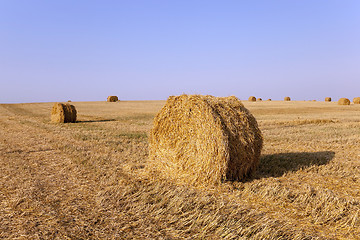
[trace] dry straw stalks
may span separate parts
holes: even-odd
[[[68,104],[59,103],[55,103],[52,109],[51,114],[51,121],[57,123],[76,123],[77,113],[75,106]]]
[[[116,96],[108,96],[107,101],[108,102],[117,102],[118,101],[118,97]]]
[[[253,116],[235,96],[225,98],[199,95],[170,96],[166,103],[154,119],[154,124],[149,136],[149,168],[155,170],[163,176],[181,182],[186,182],[198,186],[212,184],[218,184],[225,180],[242,180],[254,171],[258,163],[263,142],[263,138],[256,120]]]

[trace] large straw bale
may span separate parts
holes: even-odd
[[[331,97],[326,97],[325,100],[327,102],[331,102],[332,98],[331,100]]]
[[[75,106],[68,104],[59,103],[55,103],[52,109],[51,114],[51,120],[52,122],[61,123],[72,123],[76,122],[77,114],[77,112]]]
[[[108,96],[107,101],[108,102],[117,102],[118,101],[118,97],[116,96]]]
[[[155,170],[161,175],[168,178],[197,185],[218,184],[225,180],[242,180],[251,174],[255,169],[259,161],[263,140],[261,132],[258,127],[256,119],[252,115],[237,98],[233,96],[225,98],[199,95],[170,96],[166,103],[154,119],[154,124],[149,137],[149,168]]]
[[[285,96],[284,101],[291,101],[291,98],[290,97],[286,97]]]
[[[350,100],[346,98],[340,98],[338,101],[338,105],[350,105]]]
[[[356,104],[360,104],[360,97],[356,97],[353,99],[353,103]]]
[[[252,96],[250,96],[248,100],[248,101],[252,101],[252,102],[256,101],[256,97]]]

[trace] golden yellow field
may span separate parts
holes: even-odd
[[[264,146],[260,163],[257,171],[252,178],[245,182],[225,182],[221,186],[200,189],[174,183],[148,173],[145,168],[148,154],[148,133],[155,115],[165,103],[164,101],[123,101],[114,103],[106,102],[72,102],[78,112],[78,123],[58,124],[49,122],[52,103],[0,104],[0,238],[5,239],[360,239],[360,105],[340,106],[335,103],[300,101],[243,102],[256,118],[264,137]]]

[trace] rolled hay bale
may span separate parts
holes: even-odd
[[[68,100],[68,102],[73,102],[70,100]]]
[[[350,100],[346,98],[340,98],[338,101],[338,105],[350,105]]]
[[[272,101],[272,99],[267,99],[267,101]]]
[[[325,102],[331,102],[332,98],[331,100],[331,97],[326,97],[325,100]]]
[[[256,100],[257,99],[253,96],[250,96],[248,100],[249,101],[255,102]]]
[[[285,96],[284,101],[291,101],[290,97],[286,97]]]
[[[263,138],[255,118],[244,106],[239,99],[233,96],[225,98],[199,95],[181,95],[169,97],[166,103],[154,119],[154,123],[149,138],[149,156],[148,167],[161,176],[179,181],[202,186],[210,184],[218,184],[226,180],[241,180],[247,177],[255,170],[259,160],[263,142]]]
[[[360,97],[356,97],[353,99],[353,103],[356,104],[360,104]]]
[[[59,103],[55,103],[52,109],[51,114],[51,121],[57,123],[76,123],[77,113],[75,106],[68,104]]]
[[[116,96],[108,96],[107,101],[108,102],[117,102],[118,101],[118,97]]]
[[[257,101],[262,101],[262,98],[257,98],[256,102]]]

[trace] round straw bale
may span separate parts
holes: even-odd
[[[272,101],[272,99],[267,99],[267,101]]]
[[[77,114],[76,108],[73,105],[60,103],[55,103],[52,109],[51,114],[51,120],[52,122],[61,123],[68,123],[72,122],[72,123],[76,122]]]
[[[262,98],[257,98],[256,102],[257,101],[262,101]]]
[[[252,101],[252,102],[256,101],[256,98],[254,96],[250,96],[248,100],[248,101]]]
[[[290,97],[286,97],[285,96],[284,101],[291,101]]]
[[[325,100],[327,102],[331,102],[332,98],[331,100],[331,97],[326,97]]]
[[[169,97],[166,103],[154,119],[154,124],[149,137],[149,168],[155,170],[161,175],[168,178],[197,185],[218,184],[225,180],[242,180],[251,174],[255,169],[258,163],[263,143],[263,138],[256,121],[252,114],[246,109],[239,99],[233,96],[225,98],[199,95],[182,95]]]
[[[340,98],[338,101],[338,105],[350,105],[350,100],[346,98]]]
[[[108,102],[117,102],[118,101],[118,97],[116,96],[108,96],[107,101]]]
[[[353,103],[356,104],[360,104],[360,97],[356,97],[353,99]]]

